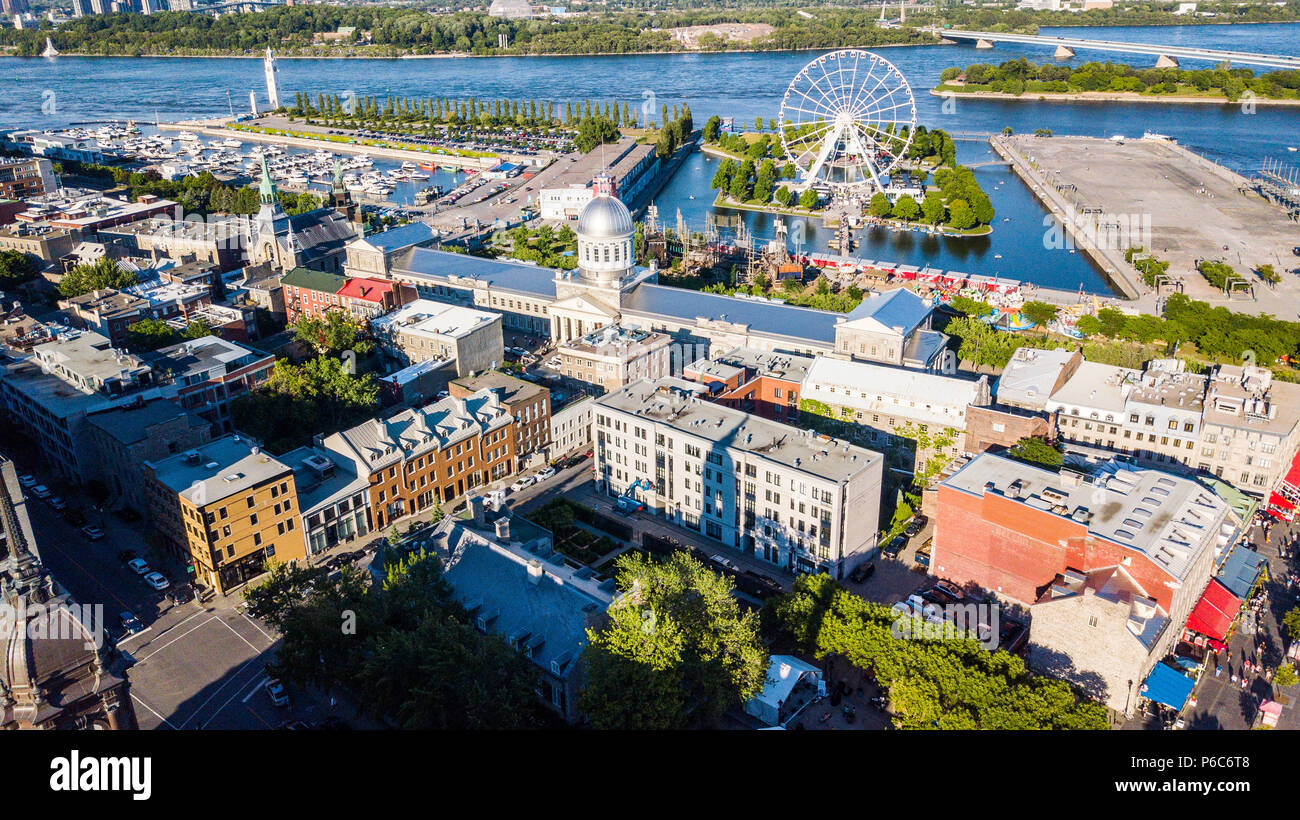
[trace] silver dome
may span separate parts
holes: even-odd
[[[617,198],[607,195],[597,195],[584,206],[579,215],[577,227],[577,233],[588,238],[600,239],[609,238],[618,238],[633,235],[634,227],[631,215],[627,207]]]

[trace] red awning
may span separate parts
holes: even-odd
[[[1219,641],[1225,640],[1243,602],[1216,579],[1211,581],[1190,616],[1186,625],[1188,629]]]

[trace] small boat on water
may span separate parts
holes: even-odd
[[[1288,145],[1287,150],[1290,152],[1295,152],[1300,149],[1297,149],[1297,147],[1289,146]]]

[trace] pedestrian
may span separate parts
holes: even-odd
[[[1222,666],[1220,665],[1216,665],[1216,678],[1221,676],[1222,670]]]

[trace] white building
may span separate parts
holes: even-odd
[[[371,332],[388,355],[404,366],[428,360],[455,360],[458,377],[490,369],[504,362],[504,348],[500,314],[421,299],[417,299],[388,314],[372,319],[370,323]]]
[[[550,418],[551,435],[550,454],[552,459],[583,449],[590,447],[592,443],[592,434],[594,399],[589,396],[583,396],[564,405],[556,411],[553,406]]]
[[[561,360],[560,368],[565,376],[608,391],[640,379],[654,380],[672,375],[671,337],[661,333],[612,325],[596,330],[580,338],[571,339],[558,347],[556,354]]]
[[[671,521],[793,572],[826,571],[839,578],[868,557],[876,546],[883,461],[879,453],[699,399],[695,394],[678,386],[698,387],[672,378],[657,382],[639,381],[595,400],[595,471],[598,488],[612,496],[631,495]]]

